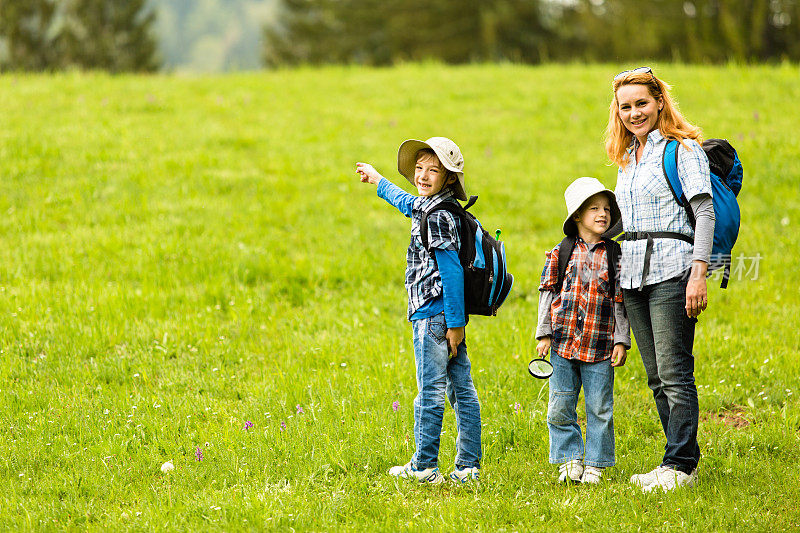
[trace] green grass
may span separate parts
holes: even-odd
[[[685,115],[712,137],[729,137],[744,161],[743,225],[736,253],[760,257],[758,279],[734,280],[726,292],[711,284],[710,307],[699,323],[695,348],[701,410],[701,485],[692,491],[645,495],[629,486],[628,477],[658,464],[664,441],[637,351],[616,374],[616,464],[603,487],[558,487],[547,459],[546,386],[530,378],[525,367],[533,352],[538,278],[546,249],[558,243],[565,185],[585,174],[614,186],[616,170],[607,163],[602,141],[615,65],[445,67],[429,64],[384,69],[334,68],[208,77],[111,77],[100,74],[0,77],[0,482],[0,530],[395,530],[399,529],[556,530],[796,530],[800,525],[795,496],[800,492],[800,357],[797,274],[800,243],[800,144],[797,139],[798,67],[697,67],[663,64],[654,69],[670,83]],[[402,185],[394,159],[401,140],[435,135],[453,137],[465,155],[468,192],[481,196],[474,210],[487,228],[502,226],[516,287],[497,318],[475,317],[469,326],[470,356],[483,409],[483,484],[478,490],[417,486],[386,477],[387,467],[407,461],[413,450],[414,364],[402,282],[409,224],[355,177],[355,161],[367,161]],[[440,458],[444,469],[453,462],[455,427],[448,408]],[[177,468],[167,475],[159,467],[169,459]]]

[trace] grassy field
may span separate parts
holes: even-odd
[[[695,350],[701,412],[701,486],[687,492],[641,494],[627,479],[658,464],[665,444],[637,350],[618,371],[615,395],[617,462],[602,487],[560,487],[547,460],[547,386],[526,374],[534,346],[538,278],[545,251],[560,239],[564,187],[577,176],[594,176],[613,188],[616,169],[607,163],[602,142],[616,65],[444,67],[432,64],[383,69],[337,68],[210,77],[110,77],[100,74],[0,75],[0,482],[0,530],[452,530],[720,530],[787,531],[800,529],[798,465],[800,461],[800,354],[797,275],[800,244],[799,67],[790,65],[766,67],[655,65],[654,70],[670,83],[686,117],[702,126],[707,137],[730,138],[744,163],[743,227],[735,252],[743,255],[741,276],[724,292],[711,282],[710,307],[699,323]],[[465,155],[468,192],[481,196],[474,210],[487,228],[502,227],[516,288],[497,318],[475,317],[468,330],[474,377],[483,408],[483,484],[477,489],[420,486],[388,478],[388,467],[406,462],[413,451],[414,364],[403,279],[409,223],[356,178],[355,161],[367,161],[402,185],[394,157],[401,140],[436,135],[454,138]],[[440,459],[445,471],[453,462],[455,427],[448,407]],[[163,474],[159,467],[170,459],[176,469]]]

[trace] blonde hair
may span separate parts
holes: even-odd
[[[623,168],[628,164],[627,152],[634,135],[626,128],[619,116],[617,93],[621,86],[637,84],[647,87],[649,94],[657,101],[661,101],[663,106],[658,116],[656,127],[665,138],[678,140],[683,146],[683,140],[691,138],[702,145],[702,133],[700,128],[689,123],[681,114],[676,103],[671,97],[669,93],[670,86],[657,78],[650,72],[643,73],[632,73],[614,80],[613,85],[614,95],[610,104],[610,112],[608,125],[605,132],[606,142],[606,152],[611,161]]]

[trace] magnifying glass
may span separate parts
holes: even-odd
[[[543,358],[537,358],[530,361],[528,368],[529,373],[534,377],[540,379],[547,379],[553,374],[553,367],[550,362]]]

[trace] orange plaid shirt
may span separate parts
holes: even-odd
[[[611,357],[614,345],[614,302],[622,302],[622,293],[617,282],[617,297],[610,294],[609,272],[606,247],[604,243],[597,244],[591,251],[582,239],[578,238],[568,265],[560,292],[555,295],[550,309],[552,328],[552,348],[560,356],[566,359],[575,359],[585,362],[599,362]],[[553,250],[547,253],[539,290],[555,292],[557,283],[559,244]]]

